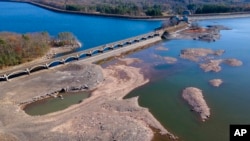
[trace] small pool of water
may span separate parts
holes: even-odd
[[[53,98],[53,97],[41,100],[27,105],[24,109],[25,112],[30,115],[43,115],[54,112],[59,111],[65,109],[74,104],[77,104],[81,102],[85,99],[89,97],[89,93],[87,92],[68,92],[66,93],[61,93],[58,95],[62,95],[63,98],[57,97],[58,98]]]

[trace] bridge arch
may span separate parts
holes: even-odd
[[[26,70],[20,70],[13,72],[9,74],[6,76],[8,79],[14,77],[16,76],[14,75],[21,75],[28,74],[30,73]]]
[[[8,80],[9,79],[3,76],[0,76],[0,81]]]
[[[82,56],[87,56],[87,54],[88,53],[84,52],[79,54],[79,58],[84,57]]]
[[[99,53],[101,49],[94,49],[96,50],[92,50],[92,54]]]
[[[79,56],[70,56],[64,59],[65,62],[69,62],[70,59],[77,60],[79,59]],[[60,63],[63,63],[61,60]]]
[[[110,46],[106,46],[104,49],[104,50],[108,49],[109,50],[113,50],[114,49],[116,45],[109,45]]]
[[[64,63],[60,60],[55,60],[49,63],[44,65],[46,68],[52,67],[52,64],[57,63],[59,63],[56,65]]]
[[[36,65],[38,66],[34,66],[29,69],[31,71],[29,72],[33,72],[41,69],[47,69],[47,66],[45,65]]]

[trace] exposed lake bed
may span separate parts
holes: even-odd
[[[99,84],[93,95],[79,103],[61,111],[42,116],[29,116],[21,110],[18,104],[28,100],[39,95],[38,93],[44,94],[67,87],[68,86],[59,86],[58,82],[64,82],[58,79],[64,79],[63,75],[68,77],[73,68],[77,70],[81,70],[78,65],[66,67],[63,71],[58,68],[47,70],[52,74],[45,77],[44,73],[40,72],[30,76],[24,77],[8,82],[1,83],[1,120],[0,125],[3,130],[0,133],[3,138],[26,140],[30,138],[38,140],[42,138],[46,140],[77,139],[82,139],[124,140],[128,139],[135,140],[150,140],[153,135],[152,130],[147,126],[149,125],[160,130],[160,132],[170,134],[165,129],[170,129],[170,131],[184,140],[190,141],[197,140],[220,140],[224,141],[228,140],[228,125],[235,123],[249,123],[249,119],[250,115],[246,112],[249,102],[248,89],[249,79],[248,81],[249,55],[241,55],[246,52],[250,51],[248,41],[249,30],[244,30],[248,27],[245,23],[249,22],[249,18],[243,19],[200,21],[203,26],[214,24],[225,25],[233,30],[222,31],[221,39],[211,43],[189,40],[177,40],[165,41],[146,49],[134,53],[129,55],[129,59],[126,58],[118,59],[118,64],[103,69],[96,69],[103,72],[105,81],[98,80]],[[199,116],[190,111],[190,108],[181,97],[181,91],[187,87],[196,87],[202,90],[205,99],[211,110],[211,117],[205,122],[201,122]],[[199,63],[183,59],[179,55],[181,51],[188,48],[203,48],[212,56],[198,55],[198,62],[200,61],[200,56],[203,63],[216,63],[215,71],[223,67],[216,73],[209,71],[205,72],[199,68]],[[224,84],[217,88],[211,87],[208,82],[215,78],[220,78]],[[74,87],[83,86],[86,81],[82,80],[76,81],[72,78],[72,82],[68,82]],[[140,96],[138,97],[121,100],[129,91],[133,91],[127,97]],[[149,80],[140,73],[148,70]],[[217,87],[222,82],[216,79],[215,84]],[[142,108],[137,104],[138,100],[140,105],[150,109]],[[94,134],[99,135],[94,138],[90,136]],[[230,64],[238,67],[231,67],[226,64]],[[234,26],[237,23],[242,26]],[[50,83],[57,79],[54,84]],[[27,95],[28,91],[33,94]],[[49,78],[51,81],[44,81]],[[134,90],[137,86],[142,86]],[[218,128],[218,132],[213,130]],[[218,52],[212,52],[214,51],[223,50]],[[39,85],[43,83],[47,85]],[[54,86],[58,86],[55,90]],[[30,131],[31,127],[34,131]],[[32,136],[36,133],[36,137]]]
[[[24,81],[25,77],[16,79],[9,83],[1,83],[1,87],[5,87],[3,93],[7,94],[1,96],[1,112],[1,122],[4,126],[4,130],[0,133],[4,135],[0,139],[7,139],[24,140],[29,139],[42,140],[59,140],[63,138],[66,140],[71,139],[93,140],[97,139],[112,140],[127,140],[128,138],[132,140],[150,140],[153,136],[150,126],[160,130],[161,134],[168,134],[169,137],[176,138],[166,130],[149,112],[146,108],[139,107],[137,103],[137,98],[126,100],[121,99],[131,90],[148,82],[140,72],[140,69],[120,64],[110,66],[104,69],[95,76],[101,83],[104,77],[103,83],[97,84],[89,88],[95,88],[90,97],[84,100],[80,103],[72,106],[64,110],[41,116],[29,116],[16,104],[26,98],[37,96],[37,93],[46,92],[53,89],[57,89],[57,87],[61,87],[80,84],[87,81],[74,81],[74,83],[70,82],[71,77],[66,74],[61,73],[61,71],[68,71],[67,68],[76,75],[76,71],[72,71],[72,63],[67,66],[59,67],[45,72],[36,74],[27,80],[25,80],[25,84],[20,85],[20,82]],[[99,67],[95,65],[81,64],[93,70],[100,71]],[[37,135],[30,138],[27,134],[22,136],[15,136],[17,135],[28,131],[28,134],[36,134]],[[58,81],[62,83],[55,85],[55,78],[63,78],[67,81]],[[117,73],[123,71],[126,75],[126,79]],[[58,73],[58,75],[50,76],[45,76],[53,73],[51,72]],[[77,69],[77,71],[84,72],[88,74],[86,70]],[[38,129],[36,127],[38,123],[42,123]],[[31,128],[35,128],[32,132],[28,130]],[[20,96],[16,97],[17,93],[18,92]],[[103,75],[103,77],[98,77],[98,75]],[[12,130],[11,134],[8,130]],[[8,115],[5,114],[8,110]],[[79,77],[75,79],[80,79]],[[90,79],[94,81],[93,78]],[[21,128],[21,133],[19,130]]]

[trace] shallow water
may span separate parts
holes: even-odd
[[[25,112],[30,115],[43,115],[54,112],[62,110],[67,108],[72,105],[77,104],[81,102],[85,99],[89,97],[89,94],[86,92],[69,92],[65,93],[62,93],[58,95],[63,95],[63,99],[59,98],[60,97],[54,98],[53,97],[38,101],[27,105],[24,109]]]
[[[55,36],[60,32],[68,31],[73,33],[79,39],[83,46],[80,50],[86,49],[100,45],[124,39],[145,33],[153,30],[161,25],[161,21],[137,20],[133,20],[118,18],[114,18],[91,16],[75,15],[71,14],[57,13],[28,4],[24,3],[4,2],[0,2],[0,31],[9,31],[21,33],[47,31],[52,35]]]
[[[250,31],[250,18],[240,18],[238,19],[210,20],[200,22],[201,25],[220,24],[232,28],[232,30],[222,31],[222,38],[218,41],[209,43],[189,40],[179,40],[165,41],[155,46],[129,56],[133,57],[137,57],[145,61],[144,65],[148,65],[150,63],[152,68],[154,68],[154,72],[150,83],[135,90],[125,97],[127,98],[135,96],[139,96],[139,102],[141,106],[148,107],[154,115],[165,127],[185,141],[229,141],[229,124],[250,124],[250,114],[248,108],[250,105],[250,97],[249,93],[250,89],[249,85],[250,81],[249,72],[250,67],[249,63],[250,57],[249,53],[250,49],[249,37]],[[222,71],[218,73],[211,72],[207,73],[203,72],[196,63],[181,59],[179,56],[180,50],[184,48],[199,48],[223,49],[227,51],[219,58],[235,58],[243,61],[243,65],[239,67],[231,67],[226,65],[222,65]],[[208,105],[211,109],[211,116],[208,121],[204,122],[201,121],[199,115],[194,112],[190,111],[191,107],[182,99],[181,95],[183,88],[192,86],[202,90],[205,99]],[[178,62],[174,65],[170,65],[151,57],[146,57],[145,54],[157,54],[157,55],[174,57],[178,58]],[[224,82],[219,88],[213,87],[208,83],[208,81],[215,78],[221,78]],[[158,46],[164,46],[165,48],[169,48],[169,51],[159,51],[154,49]]]

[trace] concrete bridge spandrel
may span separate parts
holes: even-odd
[[[92,48],[78,52],[72,53],[62,56],[50,59],[43,61],[30,63],[26,65],[24,64],[20,66],[16,67],[11,68],[13,69],[2,71],[0,73],[0,81],[7,81],[10,79],[17,77],[21,75],[29,75],[34,72],[39,70],[48,69],[55,66],[71,62],[72,61],[81,59],[85,62],[93,63],[94,62],[125,52],[136,49],[136,48],[148,45],[161,40],[161,37],[164,31],[158,30],[157,31],[151,32],[141,35],[111,43],[103,45],[102,45]]]

